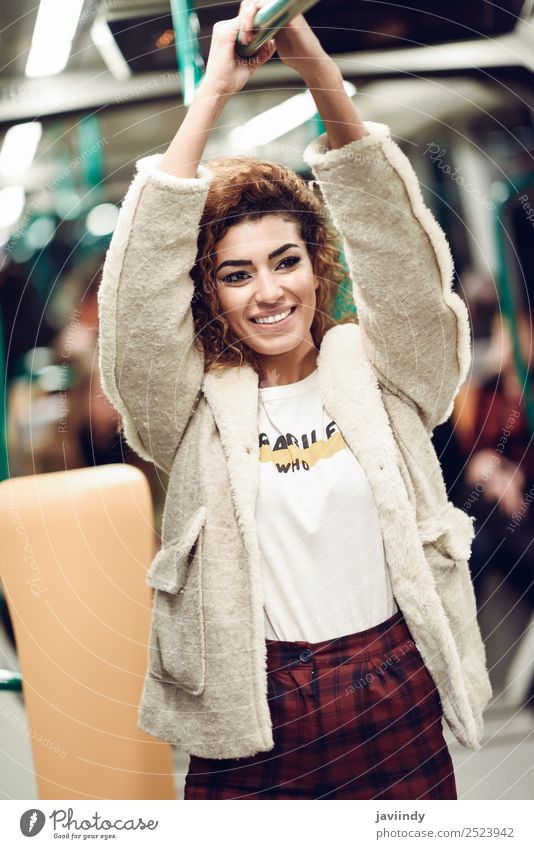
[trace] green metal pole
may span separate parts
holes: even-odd
[[[350,315],[356,315],[357,311],[352,292],[352,282],[350,276],[350,272],[343,249],[341,237],[339,239],[339,260],[345,269],[346,275],[339,285],[333,307],[333,312],[332,317],[337,321],[346,318]],[[317,111],[311,120],[315,136],[318,136],[326,132],[322,119],[318,111]],[[335,226],[331,220],[332,225],[335,230]]]
[[[78,149],[81,161],[80,171],[92,193],[96,189],[100,192],[103,185],[104,164],[103,157],[103,143],[99,117],[92,114],[86,116],[78,122],[76,129]]]
[[[193,98],[195,90],[203,76],[204,66],[203,58],[200,52],[198,38],[198,18],[193,8],[193,0],[170,0],[171,11],[172,15],[178,66],[182,81],[182,96],[184,105],[189,105]]]

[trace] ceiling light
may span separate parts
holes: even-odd
[[[42,124],[35,121],[12,126],[6,132],[0,154],[0,174],[7,177],[15,176],[27,171],[33,161],[42,132]]]
[[[17,222],[24,208],[25,198],[25,194],[23,188],[19,184],[14,186],[10,186],[0,190],[0,228],[9,227]]]
[[[230,142],[237,148],[243,150],[248,149],[268,143],[294,129],[314,117],[317,111],[315,102],[309,90],[305,92],[294,96],[256,116],[233,130],[230,134]],[[356,87],[351,83],[343,81],[344,91],[351,97],[356,91]]]
[[[69,59],[73,41],[84,0],[41,0],[38,12],[25,71],[26,76],[33,77],[45,76],[58,73],[64,69]]]

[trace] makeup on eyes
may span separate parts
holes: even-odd
[[[253,264],[251,260],[237,259],[239,260],[225,260],[217,267],[216,272],[217,274],[222,267],[230,265],[231,266],[248,266]],[[287,243],[269,253],[267,259],[270,260],[283,253],[290,248],[299,248],[299,245],[292,243]]]
[[[220,281],[232,286],[232,283],[245,282],[242,280],[240,281],[236,279],[236,275],[240,275],[244,274],[250,276],[247,272],[241,271],[236,271],[222,277]],[[295,266],[299,263],[301,259],[299,256],[291,255],[292,256],[285,257],[278,266],[276,270],[281,267],[282,267],[282,263],[288,262],[291,264],[284,266],[287,268],[291,268]]]

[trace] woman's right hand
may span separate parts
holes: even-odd
[[[210,48],[205,72],[202,82],[203,87],[220,95],[230,95],[242,89],[255,70],[271,58],[276,49],[274,38],[264,43],[256,54],[249,59],[241,58],[236,52],[235,48],[237,36],[241,28],[246,10],[246,6],[242,4],[240,13],[237,17],[227,20],[216,22],[213,28]]]

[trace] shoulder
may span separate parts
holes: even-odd
[[[320,351],[333,345],[354,344],[360,339],[361,333],[360,325],[354,322],[346,322],[348,323],[338,324],[327,330],[323,337],[320,347]]]
[[[339,362],[340,367],[346,367],[346,362],[354,362],[354,358],[359,359],[366,354],[363,345],[361,327],[355,323],[347,323],[334,326],[327,330],[322,339],[319,351],[319,360]]]

